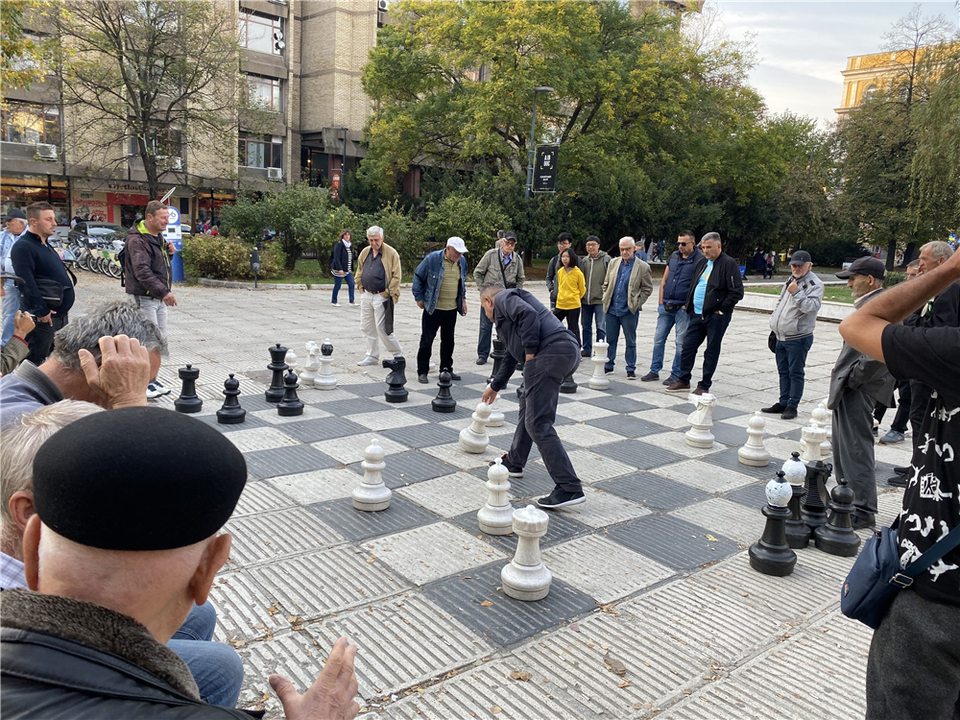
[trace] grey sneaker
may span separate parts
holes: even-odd
[[[891,429],[884,436],[879,439],[879,444],[895,444],[903,442],[905,438],[905,433],[896,431]]]

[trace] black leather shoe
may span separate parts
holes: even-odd
[[[886,479],[887,484],[894,487],[900,487],[905,488],[907,485],[909,480],[909,476],[905,475],[897,474]]]
[[[760,409],[762,413],[771,414],[776,414],[783,413],[787,408],[778,402],[773,405],[769,407]]]
[[[851,517],[851,525],[853,529],[867,529],[875,527],[875,519],[855,515]]]
[[[476,364],[478,365],[482,365],[486,364],[488,358],[484,357],[478,357],[477,361],[476,359]]]
[[[591,351],[586,349],[582,349],[581,354],[582,358],[587,358],[591,357]]]
[[[797,418],[797,409],[792,407],[787,406],[783,411],[780,417],[784,420],[789,420]]]
[[[895,466],[892,470],[899,475],[912,475],[913,471],[912,466]]]
[[[418,377],[418,381],[423,384],[427,384],[428,382],[428,378],[427,374],[419,374]]]
[[[446,370],[441,370],[441,372],[445,371],[449,373],[452,381],[459,381],[462,379],[461,376],[450,369],[444,369]]]

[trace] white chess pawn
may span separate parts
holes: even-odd
[[[715,396],[709,393],[705,393],[700,396],[691,396],[696,398],[697,408],[686,418],[691,424],[691,428],[685,434],[685,442],[692,447],[703,448],[712,448],[714,441],[714,437],[710,431],[713,425],[712,416],[715,404]]]
[[[302,370],[299,374],[299,381],[301,386],[306,387],[312,387],[319,368],[319,347],[315,341],[308,341],[305,345],[307,352],[307,360]]]
[[[491,411],[486,424],[487,427],[502,427],[505,421],[505,416],[502,410],[494,409],[491,404]]]
[[[285,355],[285,362],[288,366],[290,370],[296,372],[298,355],[290,348]]]
[[[320,348],[320,356],[319,361],[321,365],[321,369],[314,381],[314,386],[322,390],[334,390],[337,386],[337,379],[333,374],[331,369],[333,348],[331,341],[328,337]]]
[[[501,570],[501,579],[503,592],[510,597],[524,601],[534,601],[541,600],[548,594],[552,580],[552,575],[542,562],[540,548],[540,538],[547,533],[548,519],[547,513],[528,504],[525,508],[514,511],[512,519],[512,530],[518,537],[517,551],[510,563]]]
[[[355,508],[362,511],[378,511],[387,509],[391,503],[392,491],[384,485],[381,471],[385,468],[384,457],[384,451],[375,437],[372,442],[364,451],[364,460],[360,466],[365,470],[361,485],[354,489],[352,493],[352,501]]]
[[[817,405],[812,414],[813,421],[826,430],[826,436],[824,440],[821,444],[821,456],[825,457],[831,454],[832,450],[831,440],[832,432],[831,422],[832,420],[832,414],[827,408],[827,402],[824,400]]]
[[[738,451],[738,459],[741,464],[756,467],[764,467],[768,465],[771,457],[770,452],[766,450],[763,441],[765,422],[761,412],[757,411],[749,420],[747,430],[748,438],[745,444]]]
[[[606,376],[604,367],[607,357],[608,343],[600,341],[593,344],[593,355],[591,359],[594,364],[594,370],[593,374],[588,381],[588,385],[591,389],[600,390],[607,390],[610,386],[610,380]]]
[[[815,463],[821,459],[821,444],[826,438],[826,430],[815,423],[814,425],[801,428],[801,438],[800,442],[801,458],[804,463]]]
[[[513,510],[508,498],[508,493],[511,487],[509,480],[509,474],[501,459],[497,458],[494,464],[490,465],[486,486],[488,493],[487,503],[478,511],[477,518],[481,532],[491,535],[507,535],[512,532],[513,520]]]
[[[465,452],[476,454],[483,453],[488,446],[489,440],[485,428],[491,412],[491,406],[481,401],[472,415],[472,421],[470,426],[462,430],[459,435],[459,445]]]

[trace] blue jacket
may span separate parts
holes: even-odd
[[[675,251],[668,260],[669,271],[663,293],[663,302],[678,305],[685,304],[698,260],[703,257],[701,252],[696,247],[689,257],[684,259],[679,250]]]
[[[414,274],[412,292],[416,302],[424,302],[424,310],[431,315],[435,310],[444,273],[444,266],[443,257],[446,249],[441,249],[428,254],[418,266]],[[460,274],[456,300],[458,313],[464,316],[463,305],[465,293],[467,263],[465,257],[461,256],[459,260]]]

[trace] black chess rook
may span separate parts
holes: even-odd
[[[199,376],[199,369],[187,363],[187,366],[178,370],[178,375],[182,382],[182,386],[180,396],[174,401],[175,411],[187,414],[199,412],[202,408],[202,401],[198,396],[196,392],[196,381]]]

